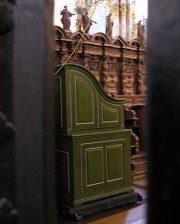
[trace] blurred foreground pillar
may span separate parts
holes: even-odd
[[[54,142],[54,99],[53,76],[53,0],[16,0],[16,18],[14,44],[13,96],[15,132],[15,150],[16,184],[16,198],[18,214],[18,224],[55,224],[55,179]]]
[[[148,84],[149,88],[148,97],[148,144],[149,166],[149,173],[148,184],[149,188],[148,211],[148,224],[155,224],[176,223],[179,218],[180,184],[179,180],[180,178],[180,127],[180,46],[180,34],[179,23],[180,19],[179,6],[180,1],[176,0],[170,2],[167,0],[159,1],[153,0],[149,0],[148,39],[147,49],[148,69]]]

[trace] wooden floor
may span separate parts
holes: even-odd
[[[138,180],[134,182],[134,190],[141,195],[143,200],[134,204],[120,207],[118,207],[100,212],[87,216],[86,216],[81,220],[80,221],[76,220],[75,216],[66,216],[60,215],[58,218],[58,224],[110,224],[147,224],[146,216],[147,202],[147,191],[146,180],[142,179],[144,180]]]

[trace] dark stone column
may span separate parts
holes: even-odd
[[[148,214],[149,224],[160,223],[177,223],[179,219],[180,184],[180,102],[180,34],[179,23],[180,19],[179,6],[179,1],[175,0],[170,2],[169,0],[159,1],[153,0],[149,0],[148,40],[147,48],[148,68],[148,122],[148,135],[149,175],[148,183],[149,187],[148,198]]]
[[[18,224],[55,224],[55,183],[54,154],[55,150],[54,145],[54,98],[53,75],[53,12],[53,0],[16,0],[17,8],[16,14],[17,18],[16,23],[14,45],[14,89],[13,93],[14,111],[14,118],[16,130],[15,137],[16,184],[17,194]]]
[[[15,128],[13,122],[13,109],[12,96],[13,84],[12,80],[13,58],[13,39],[14,17],[14,1],[0,1],[0,223],[3,224],[15,223],[17,219],[17,212],[14,208],[15,202],[15,183],[14,160],[14,138]]]

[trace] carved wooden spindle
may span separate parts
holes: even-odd
[[[143,65],[139,64],[137,78],[137,92],[138,94],[142,94],[143,90],[143,86],[141,85],[143,85],[142,80],[142,66]]]
[[[126,75],[125,77],[126,71],[126,65],[123,61],[122,66],[122,73],[121,71],[122,82],[121,86],[122,90],[122,95],[125,95],[126,93],[126,84],[125,86],[126,82]]]
[[[103,70],[103,79],[102,77],[103,81],[103,86],[104,90],[108,93],[108,70],[107,72],[108,66],[108,58],[106,57],[104,57],[103,66],[102,64]]]

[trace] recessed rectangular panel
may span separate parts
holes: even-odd
[[[85,151],[85,161],[86,179],[86,186],[90,186],[99,184],[103,182],[104,180],[104,174],[103,157],[103,149],[102,147],[99,147],[95,148],[87,148]]]
[[[75,108],[76,122],[77,126],[79,124],[83,124],[94,123],[94,93],[92,87],[84,80],[79,77],[75,76]]]
[[[106,152],[107,158],[106,156],[107,162],[107,181],[114,181],[118,180],[123,179],[123,150],[122,144],[117,144],[119,145],[110,145],[106,147]]]
[[[83,72],[71,70],[70,73],[69,79],[71,84],[71,88],[69,88],[69,107],[71,115],[70,123],[70,127],[74,130],[87,129],[89,129],[97,127],[97,118],[98,120],[97,113],[97,101],[95,91],[96,91],[95,87],[90,79],[82,73]]]
[[[57,164],[57,174],[58,174],[57,178],[58,184],[62,186],[64,189],[65,187],[67,191],[70,191],[69,176],[69,156],[68,152],[60,151],[55,151],[57,152],[56,156],[57,162],[56,160]]]
[[[116,108],[117,109],[113,109],[111,108],[106,106],[106,105],[103,104],[101,105],[102,109],[102,122],[106,123],[107,122],[118,122],[118,109]]]
[[[101,127],[115,127],[124,128],[124,106],[122,102],[119,102],[119,104],[117,104],[110,102],[106,101],[100,96],[98,96],[98,107],[99,125]]]

